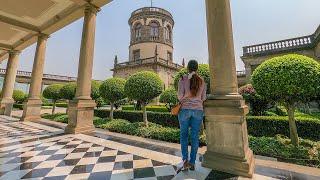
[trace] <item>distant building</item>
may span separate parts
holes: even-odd
[[[294,53],[304,55],[315,59],[320,62],[320,24],[316,31],[311,35],[283,40],[266,43],[243,47],[243,55],[241,58],[245,65],[246,75],[246,81],[249,82],[251,75],[256,68],[262,63],[267,60],[273,57],[287,54]]]
[[[131,37],[129,49],[129,61],[119,63],[117,55],[114,60],[113,76],[116,77],[127,78],[134,73],[147,70],[152,71],[158,74],[164,83],[164,87],[165,89],[172,86],[175,73],[184,67],[173,62],[173,38],[172,33],[174,25],[174,21],[172,15],[167,11],[163,9],[154,7],[146,7],[134,11],[131,16],[128,22],[131,30]]]

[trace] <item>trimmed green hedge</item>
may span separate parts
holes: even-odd
[[[18,109],[23,110],[23,104],[13,104],[13,108],[17,108]]]
[[[262,136],[266,136],[273,137],[278,134],[289,136],[289,127],[287,117],[275,116],[247,116],[248,133],[253,136],[261,137]],[[320,135],[319,131],[320,127],[320,120],[310,118],[296,117],[298,131],[299,137],[312,140],[320,140]],[[179,128],[179,123],[177,117],[170,114],[171,113],[148,112],[148,121],[167,127],[174,127]],[[114,111],[114,119],[125,119],[131,122],[142,122],[142,112],[134,111]],[[95,116],[103,118],[109,117],[109,110],[94,110]]]
[[[168,109],[164,106],[147,106],[146,109],[147,111],[156,112],[168,112]],[[125,111],[133,111],[135,110],[133,105],[124,105],[126,106],[122,106],[122,110]]]
[[[248,116],[247,119],[248,132],[250,135],[259,137],[263,136],[267,136],[271,137],[276,135],[277,134],[282,134],[288,136],[289,136],[289,127],[288,120],[286,116]],[[299,135],[299,137],[307,139],[316,140],[320,140],[320,135],[319,131],[320,127],[320,120],[318,120],[310,118],[296,117],[296,122]]]
[[[157,112],[147,112],[148,114],[148,121],[154,123],[156,123],[163,126],[170,127],[179,127],[179,123],[176,116],[171,115],[170,113],[166,113],[162,112],[163,113]],[[114,111],[114,118],[117,119],[125,119],[131,122],[141,122],[143,118],[142,112],[140,111]],[[94,115],[98,117],[104,118],[109,117],[109,110],[94,110]]]

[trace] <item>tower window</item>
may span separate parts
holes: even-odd
[[[172,32],[170,26],[167,26],[165,29],[165,39],[170,42],[171,42],[172,36]]]
[[[167,53],[167,59],[168,61],[172,61],[172,54],[169,50]]]
[[[152,22],[150,23],[151,31],[151,37],[158,37],[159,35],[159,26],[156,22]]]
[[[133,60],[136,61],[140,59],[140,49],[136,50],[134,50],[133,53]]]
[[[141,32],[142,26],[139,22],[135,27],[134,29],[135,37],[136,39],[140,39],[141,37]]]

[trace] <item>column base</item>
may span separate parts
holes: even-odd
[[[23,110],[23,114],[20,120],[23,121],[37,121],[41,119],[41,109],[42,103],[41,99],[29,99],[25,102],[24,103]]]
[[[0,100],[0,115],[12,116],[11,115],[11,113],[13,108],[14,100],[11,98],[4,98]]]
[[[216,170],[246,177],[252,177],[254,170],[254,159],[253,154],[248,145],[248,141],[247,126],[245,117],[248,112],[248,108],[240,97],[234,96],[234,99],[229,96],[224,98],[220,96],[216,99],[210,99],[205,102],[205,121],[206,127],[207,147],[207,151],[203,157],[203,166]]]
[[[65,133],[74,134],[82,133],[85,134],[90,134],[94,133],[95,129],[94,124],[93,126],[94,108],[96,104],[94,100],[71,100],[73,101],[69,101],[68,108],[68,115],[69,119],[68,121],[68,125],[65,130]]]

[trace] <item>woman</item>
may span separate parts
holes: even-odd
[[[198,67],[198,63],[194,60],[190,60],[187,67],[189,74],[182,77],[179,82],[178,91],[178,98],[181,104],[181,109],[178,115],[179,122],[180,126],[180,141],[183,160],[183,169],[186,170],[188,169],[193,170],[195,169],[195,162],[198,149],[199,145],[199,133],[203,118],[204,114],[203,109],[203,103],[206,98],[206,86],[204,81],[197,73]],[[189,126],[191,129],[191,149],[190,158],[189,160],[188,148]]]

